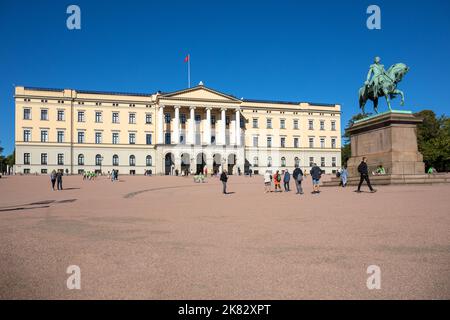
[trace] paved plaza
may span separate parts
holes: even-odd
[[[450,185],[380,186],[377,193],[353,193],[354,187],[344,189],[336,187],[323,188],[320,195],[312,195],[309,177],[305,182],[305,195],[299,196],[293,192],[264,194],[263,177],[229,177],[229,195],[221,195],[221,185],[217,178],[208,178],[206,183],[194,183],[191,178],[152,176],[121,176],[120,181],[112,183],[104,176],[95,181],[84,181],[78,176],[64,177],[64,191],[51,191],[49,176],[12,176],[0,179],[0,298],[29,299],[322,299],[450,299]],[[381,267],[381,290],[369,290],[366,285],[367,269],[371,264]],[[75,264],[81,268],[81,290],[68,290],[66,268]]]

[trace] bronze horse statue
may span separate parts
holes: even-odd
[[[366,84],[359,89],[359,105],[364,115],[365,113],[364,108],[367,100],[372,100],[375,113],[378,113],[378,98],[384,96],[390,111],[391,111],[390,99],[392,99],[399,95],[401,96],[401,105],[404,105],[404,93],[400,90],[397,89],[397,84],[402,80],[404,75],[409,71],[409,67],[402,63],[398,63],[391,66],[387,71],[382,70],[380,74],[375,75],[371,82],[366,81]],[[377,95],[374,94],[374,88],[377,88]],[[369,70],[368,79],[371,71]]]

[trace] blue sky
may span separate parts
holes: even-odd
[[[450,74],[450,1],[361,1],[355,0],[333,1],[230,1],[93,1],[11,1],[1,0],[0,5],[0,141],[6,155],[14,149],[14,114],[13,85],[132,92],[172,91],[187,87],[186,64],[182,61],[187,53],[191,53],[192,83],[196,84],[201,80],[209,87],[243,98],[341,103],[343,107],[342,124],[345,125],[351,116],[358,112],[357,92],[375,55],[379,55],[386,67],[397,62],[405,62],[411,69],[398,88],[406,93],[405,108],[415,111],[432,108],[437,114],[447,114],[450,100],[449,78]],[[67,30],[66,25],[66,9],[71,3],[81,7],[81,30]],[[366,29],[366,9],[371,3],[381,7],[381,30]],[[386,107],[384,100],[380,106],[383,111]],[[399,99],[392,106],[399,107]]]

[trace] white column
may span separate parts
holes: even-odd
[[[235,138],[237,147],[241,145],[241,138],[240,121],[240,110],[238,107],[236,110],[235,123],[236,127],[235,132],[236,137]]]
[[[236,144],[235,139],[236,135],[235,132],[236,124],[235,126],[235,121],[232,117],[230,120],[229,130],[228,135],[229,133],[229,143],[230,145],[234,145]]]
[[[222,145],[226,145],[226,108],[222,108],[221,111],[221,117],[220,138],[220,142]]]
[[[164,105],[160,105],[158,111],[158,125],[157,123],[158,128],[157,143],[159,144],[163,144],[164,142],[164,129],[163,131],[164,125]]]
[[[190,106],[190,111],[189,130],[189,144],[195,144],[195,107]]]
[[[180,106],[174,106],[175,112],[175,116],[173,120],[173,131],[172,140],[174,144],[179,144],[180,133],[179,130],[180,125],[179,116],[179,110]]]
[[[206,121],[204,129],[204,142],[206,145],[210,145],[211,143],[211,109],[212,108],[208,107],[206,109]]]

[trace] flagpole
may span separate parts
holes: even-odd
[[[188,88],[192,87],[191,86],[190,75],[190,54],[188,54]]]

